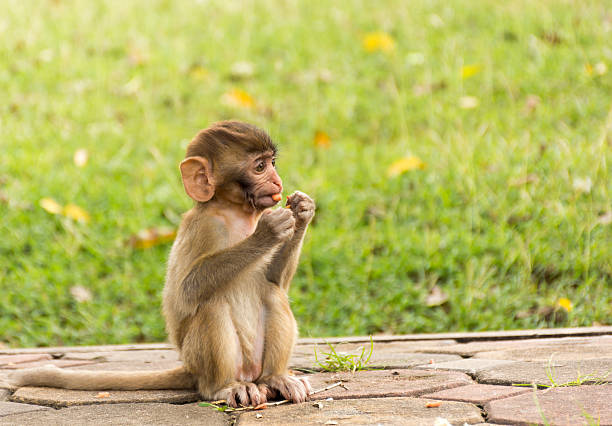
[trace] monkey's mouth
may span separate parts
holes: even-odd
[[[281,193],[276,193],[272,194],[269,194],[263,195],[259,197],[255,200],[255,204],[257,207],[261,207],[266,208],[275,206],[280,200],[281,199],[280,194]]]
[[[275,206],[279,202],[281,198],[279,193],[271,193],[267,194],[257,195],[250,191],[245,191],[245,196],[246,200],[253,208],[258,209],[264,209]]]

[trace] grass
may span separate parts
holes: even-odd
[[[602,385],[608,383],[607,378],[612,371],[608,371],[603,374],[598,374],[592,373],[582,374],[578,371],[576,379],[566,382],[559,382],[555,370],[555,366],[553,362],[553,357],[552,354],[545,369],[545,373],[551,385],[543,384],[537,384],[533,383],[529,384],[524,383],[518,384],[513,384],[513,386],[523,386],[534,387],[534,389],[541,388],[548,388],[565,387],[587,385]]]
[[[320,1],[106,1],[6,1],[0,19],[0,213],[0,342],[13,346],[161,341],[166,338],[159,307],[169,244],[134,250],[126,243],[133,234],[150,227],[174,227],[191,204],[179,181],[177,168],[187,142],[200,129],[217,120],[236,117],[267,128],[282,149],[278,167],[288,192],[299,189],[315,197],[318,208],[290,294],[302,336],[483,330],[609,324],[612,317],[612,226],[607,218],[612,208],[612,95],[611,15],[606,0],[500,2],[492,0],[345,2],[336,4]],[[46,212],[38,204],[44,197],[83,208],[92,218],[86,224]],[[390,178],[388,166],[407,155],[417,156],[426,166]],[[379,51],[365,51],[362,40],[373,31],[387,35]],[[449,299],[429,307],[427,297],[436,285]],[[81,285],[92,295],[90,301],[77,301],[69,289]],[[87,149],[90,161],[77,168],[72,158],[77,149]],[[328,148],[313,143],[317,130],[330,136]],[[235,63],[247,61],[252,71],[234,70]],[[571,300],[573,309],[558,308],[561,297]]]
[[[317,352],[316,344],[314,350],[315,360],[315,364],[324,371],[332,372],[345,371],[353,372],[369,369],[367,366],[369,363],[374,349],[373,338],[371,335],[369,351],[365,346],[361,348],[361,352],[360,355],[337,352],[333,345],[327,341],[329,352],[321,352],[324,357],[320,362]]]
[[[551,424],[543,410],[540,403],[538,396],[538,388],[537,384],[528,385],[526,386],[531,386],[533,390],[533,397],[534,403],[542,421],[545,426],[549,426]],[[592,415],[587,412],[584,408],[580,408],[581,410],[581,414],[585,420],[585,424],[589,426],[600,426],[600,417],[596,418]],[[567,386],[565,385],[557,385],[560,386]],[[556,386],[550,386],[553,387],[558,387]]]
[[[591,373],[585,374],[577,373],[577,379],[566,382],[559,382],[555,370],[555,366],[553,360],[552,354],[545,369],[545,373],[551,385],[533,383],[529,384],[522,383],[512,385],[515,386],[532,387],[533,391],[533,399],[537,410],[542,420],[543,424],[547,426],[551,424],[545,414],[541,406],[538,396],[538,389],[544,388],[549,390],[553,388],[578,386],[587,385],[603,385],[608,383],[606,379],[611,372],[609,371],[601,375]],[[585,418],[586,424],[590,426],[598,426],[600,423],[600,419],[593,416],[586,411],[584,407],[580,407],[581,411],[581,415]]]

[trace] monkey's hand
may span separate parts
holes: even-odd
[[[261,217],[257,225],[254,235],[257,241],[269,241],[273,244],[281,243],[290,240],[294,233],[296,221],[291,211],[284,209],[278,209],[274,210],[266,210]]]
[[[300,191],[296,191],[288,197],[287,204],[290,208],[296,221],[296,228],[303,228],[308,225],[314,216],[315,212],[315,202],[306,194]]]

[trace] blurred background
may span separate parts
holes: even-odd
[[[302,336],[487,330],[612,324],[612,69],[612,9],[609,1],[386,0],[382,1],[169,1],[0,0],[0,343],[7,346],[148,342],[166,339],[160,306],[167,254],[182,213],[192,206],[179,181],[178,164],[191,137],[212,122],[233,117],[265,128],[282,149],[277,165],[288,194],[299,188],[316,199],[318,208],[290,294]]]

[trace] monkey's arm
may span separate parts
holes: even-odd
[[[301,249],[306,228],[295,231],[293,238],[282,246],[274,256],[270,264],[266,273],[266,277],[269,281],[279,285],[283,290],[288,290],[289,285],[297,269]]]
[[[282,246],[274,256],[269,266],[265,277],[270,281],[277,284],[286,291],[287,291],[291,281],[296,271],[298,264],[304,237],[308,226],[314,215],[315,209],[315,203],[309,196],[297,190],[289,199],[288,203],[296,220],[296,227],[293,237]]]
[[[266,256],[271,256],[279,245],[291,238],[294,233],[295,220],[289,212],[277,211],[262,216],[254,233],[243,241],[231,247],[212,253],[203,254],[196,259],[187,270],[185,277],[181,280],[179,296],[187,306],[196,306],[215,292],[223,291],[225,286],[235,280],[236,275],[244,271],[259,261],[266,261]]]

